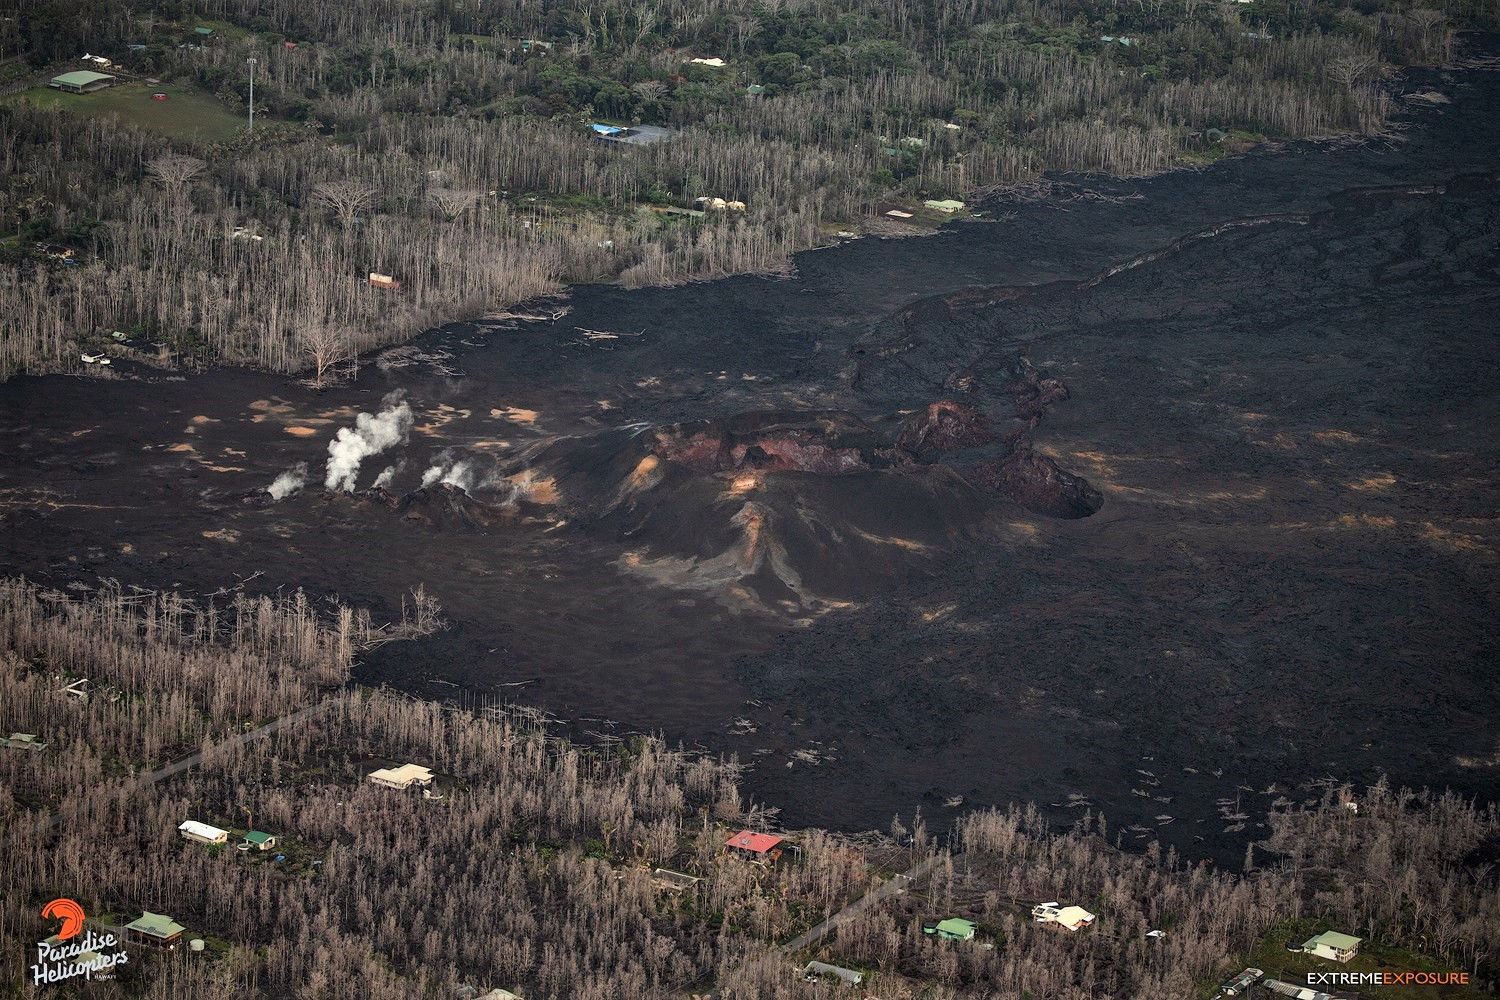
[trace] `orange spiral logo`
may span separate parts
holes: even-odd
[[[78,903],[70,899],[58,898],[46,904],[42,911],[43,918],[58,918],[64,922],[58,936],[62,940],[67,940],[79,934],[83,929],[85,918],[84,910]]]

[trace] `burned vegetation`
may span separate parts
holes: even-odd
[[[20,941],[52,932],[38,914],[48,898],[73,898],[98,928],[126,926],[131,959],[89,996],[465,996],[502,988],[528,998],[678,997],[715,990],[722,998],[835,997],[855,979],[892,997],[1189,997],[1260,949],[1321,926],[1355,927],[1376,955],[1420,947],[1480,982],[1492,975],[1500,902],[1492,860],[1500,818],[1452,796],[1330,787],[1273,815],[1266,862],[1239,874],[1183,865],[1172,852],[1121,853],[1101,815],[1056,831],[1033,809],[969,814],[941,846],[921,824],[851,838],[814,829],[766,835],[776,811],[742,801],[738,765],[641,736],[584,748],[549,734],[539,713],[500,705],[447,705],[343,685],[352,657],[373,635],[364,615],[304,599],[234,597],[218,608],[168,595],[105,590],[75,598],[13,580],[4,584],[0,728],[34,730],[35,745],[1,750],[5,853],[0,910],[6,980],[15,989],[26,960]],[[1053,899],[1078,900],[1080,918],[1064,927]],[[1377,899],[1347,886],[1379,883],[1406,888]],[[149,768],[184,760],[180,773]]]
[[[27,91],[0,103],[0,146],[10,186],[0,204],[0,229],[21,238],[0,245],[0,372],[78,370],[79,353],[184,367],[220,361],[334,379],[359,352],[575,282],[614,281],[633,287],[776,269],[840,231],[929,232],[962,199],[1054,169],[1135,175],[1214,159],[1265,140],[1377,130],[1391,109],[1382,63],[1442,60],[1456,25],[1494,25],[1484,4],[1355,12],[1326,2],[1268,10],[1187,3],[1127,10],[1096,5],[912,3],[897,9],[861,0],[798,6],[742,1],[599,8],[579,0],[544,5],[282,2],[263,9],[215,0],[144,6],[137,16],[99,0],[34,0],[0,25],[4,89]],[[116,85],[55,110],[47,79],[86,53],[117,75]],[[259,116],[253,129],[236,128],[249,104]]]

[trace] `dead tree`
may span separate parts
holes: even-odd
[[[314,186],[312,194],[314,201],[331,210],[346,231],[350,229],[364,212],[375,202],[376,190],[371,186],[350,180],[322,182]]]
[[[204,169],[206,165],[204,161],[193,157],[174,153],[169,153],[154,158],[147,166],[147,173],[163,187],[171,201],[176,202],[180,201],[188,186]]]

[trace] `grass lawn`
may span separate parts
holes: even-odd
[[[182,140],[210,143],[228,139],[246,125],[246,117],[228,108],[211,95],[166,84],[148,85],[142,82],[123,82],[118,85],[88,94],[65,93],[44,86],[25,91],[11,99],[28,101],[40,107],[56,107],[81,114],[98,116],[116,114],[123,122]],[[167,101],[152,100],[153,93],[166,93]]]
[[[1246,966],[1262,969],[1267,977],[1298,985],[1306,985],[1308,972],[1396,973],[1411,972],[1456,972],[1463,971],[1409,950],[1385,947],[1369,941],[1362,943],[1358,954],[1345,964],[1287,951],[1285,947],[1290,940],[1300,944],[1324,930],[1342,930],[1359,935],[1357,930],[1332,927],[1309,920],[1289,921],[1276,925],[1262,938],[1259,948],[1244,964],[1220,977],[1220,981],[1227,981],[1235,971]],[[1491,995],[1471,986],[1410,985],[1361,986],[1352,989],[1370,1000],[1480,1000]],[[1348,988],[1324,985],[1315,988],[1328,992]],[[1204,992],[1205,997],[1217,996],[1215,988]],[[1276,996],[1267,990],[1252,995]]]

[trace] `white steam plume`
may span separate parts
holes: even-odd
[[[399,390],[386,396],[382,401],[382,409],[378,414],[358,413],[354,428],[341,428],[328,446],[329,456],[324,484],[328,489],[349,492],[354,490],[360,466],[364,459],[407,441],[412,422],[412,412]]]
[[[472,492],[474,476],[468,462],[461,461],[456,463],[443,474],[441,482],[457,486],[468,492]]]
[[[377,477],[373,485],[374,488],[385,488],[389,487],[395,477],[405,466],[405,459],[386,467]]]
[[[301,490],[306,483],[307,467],[306,462],[299,462],[295,466],[279,475],[266,489],[273,499],[279,501]]]
[[[441,483],[457,486],[471,493],[475,482],[474,470],[468,461],[462,460],[454,461],[451,450],[445,449],[435,457],[434,464],[425,471],[422,477],[422,486],[427,487]]]

